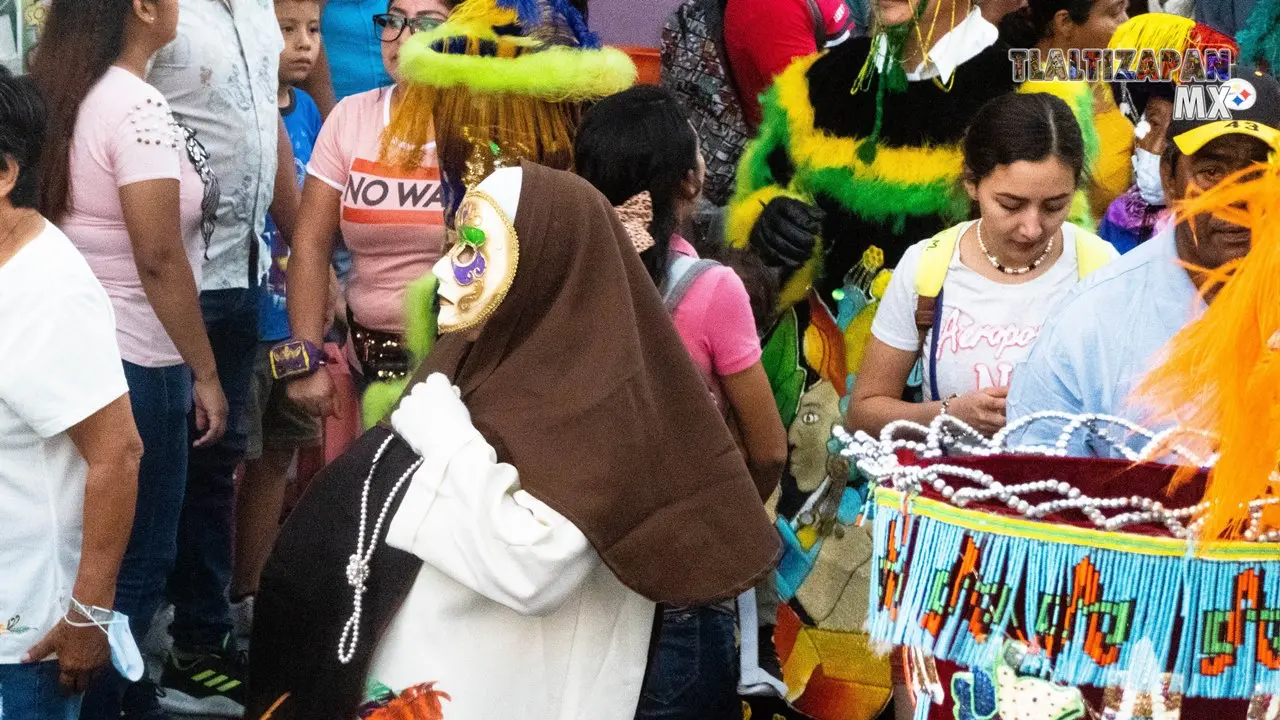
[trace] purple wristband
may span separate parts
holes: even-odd
[[[313,343],[305,340],[290,340],[275,345],[270,352],[270,359],[272,375],[277,381],[309,376],[325,364],[323,354]]]

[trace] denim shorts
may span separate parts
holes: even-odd
[[[259,347],[249,394],[247,412],[248,446],[247,459],[259,459],[264,450],[287,451],[320,446],[323,437],[320,420],[314,417],[288,398],[285,383],[275,380],[271,374],[269,354],[274,343],[263,343]]]

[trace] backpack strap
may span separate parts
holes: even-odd
[[[664,305],[670,315],[674,313],[694,283],[707,271],[719,265],[716,261],[705,259],[700,259],[683,255],[676,255],[670,265],[666,280],[662,289]]]
[[[929,363],[932,399],[939,400],[936,365],[937,349],[937,333],[933,335],[932,347],[926,348],[925,339],[929,331],[935,324],[942,311],[943,286],[947,272],[962,230],[968,226],[963,223],[943,230],[933,236],[923,249],[915,280],[917,303],[915,315],[922,360]]]
[[[916,322],[920,335],[922,348],[924,336],[936,321],[935,301],[941,294],[947,271],[961,232],[968,224],[962,224],[943,230],[933,236],[924,247],[916,273],[915,286],[917,297]]]
[[[1112,245],[1098,236],[1074,225],[1075,241],[1079,278],[1083,279],[1112,260],[1114,256],[1114,250]]]

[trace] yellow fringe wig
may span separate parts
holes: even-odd
[[[1168,359],[1145,379],[1136,394],[1159,409],[1161,419],[1176,421],[1185,427],[1208,431],[1217,435],[1220,456],[1209,476],[1201,539],[1240,538],[1249,522],[1249,503],[1272,493],[1280,458],[1280,165],[1274,161],[1241,171],[1214,188],[1180,203],[1176,209],[1180,220],[1207,213],[1252,230],[1252,249],[1246,257],[1210,272],[1201,292],[1218,291],[1206,314],[1177,334],[1168,347]],[[1196,471],[1185,467],[1174,481],[1180,483]]]
[[[1147,13],[1130,18],[1119,25],[1108,43],[1108,47],[1114,49],[1129,49],[1140,50],[1146,48],[1157,50],[1166,49],[1183,50],[1191,45],[1191,33],[1196,24],[1194,20],[1176,15],[1160,13]]]
[[[530,26],[516,9],[493,0],[467,0],[454,11],[449,21],[429,33],[418,33],[404,44],[400,69],[409,86],[383,137],[382,158],[388,163],[403,167],[420,166],[432,141],[437,143],[441,168],[468,187],[499,166],[509,165],[523,158],[560,169],[571,169],[573,137],[585,102],[623,91],[635,83],[637,72],[633,61],[617,48],[584,46],[570,29],[552,21]],[[545,0],[538,14],[542,20],[555,17]],[[497,28],[520,25],[523,34],[497,33]]]
[[[1181,52],[1194,48],[1202,53],[1208,50],[1229,50],[1234,58],[1238,48],[1234,40],[1208,26],[1180,16],[1163,13],[1148,13],[1132,17],[1119,26],[1107,46],[1112,49],[1153,50],[1171,49]],[[1174,71],[1170,80],[1180,83],[1179,71]]]

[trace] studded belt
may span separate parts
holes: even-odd
[[[360,370],[366,378],[372,381],[396,381],[404,378],[411,371],[409,355],[401,337],[397,334],[369,329],[357,323],[348,309],[348,321],[355,355],[361,366]]]

